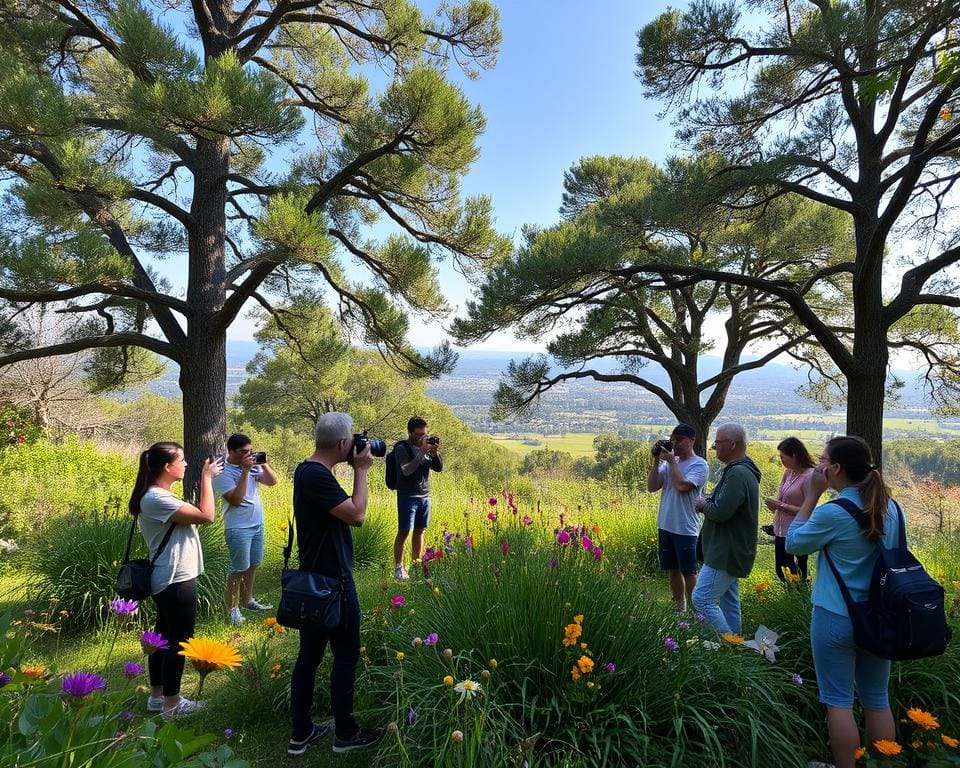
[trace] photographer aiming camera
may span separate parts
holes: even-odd
[[[697,431],[687,424],[679,424],[673,431],[669,440],[659,440],[652,447],[653,460],[647,477],[647,488],[649,492],[661,491],[658,515],[658,555],[660,566],[668,574],[673,601],[678,611],[683,611],[692,600],[692,593],[696,583],[697,569],[696,548],[700,525],[700,517],[693,504],[706,482],[709,471],[708,463],[692,451]]]
[[[395,577],[399,579],[408,579],[408,574],[403,562],[403,552],[404,544],[412,529],[411,546],[412,563],[419,560],[423,549],[424,532],[428,525],[430,513],[429,476],[430,471],[439,472],[444,468],[439,454],[440,438],[435,435],[428,435],[427,421],[419,417],[412,417],[408,423],[408,438],[400,441],[393,447],[393,457],[397,467],[397,491],[398,531],[394,543]]]
[[[268,463],[266,453],[252,451],[251,439],[243,433],[234,433],[227,439],[227,454],[223,470],[214,480],[213,486],[215,494],[223,498],[223,527],[230,558],[230,569],[226,578],[225,603],[230,623],[237,626],[245,621],[240,609],[242,591],[242,605],[249,610],[269,610],[273,606],[258,602],[254,596],[255,572],[264,559],[264,512],[258,489],[259,485],[272,486],[277,482],[276,475]]]

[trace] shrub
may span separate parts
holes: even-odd
[[[30,583],[31,598],[42,603],[55,602],[59,608],[70,612],[68,627],[85,629],[103,624],[109,613],[109,602],[115,596],[114,589],[117,568],[122,560],[131,524],[131,516],[115,510],[65,516],[47,526],[28,545],[30,550],[21,558],[31,574]],[[204,557],[205,572],[198,580],[198,609],[201,614],[216,612],[221,608],[224,585],[229,566],[229,558],[220,522],[199,528]],[[136,530],[131,556],[146,556],[142,536]]]

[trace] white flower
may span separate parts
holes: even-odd
[[[707,650],[711,650],[712,651],[717,650],[721,647],[719,643],[714,641],[704,639],[704,640],[694,637],[686,640],[686,646],[699,646]]]
[[[481,684],[468,679],[456,684],[453,690],[460,694],[459,702],[461,702],[465,699],[472,699],[473,697],[482,693]]]
[[[19,550],[17,543],[12,539],[0,539],[0,551],[8,553],[15,552]]]
[[[743,647],[751,648],[762,654],[771,662],[775,662],[775,652],[779,650],[776,641],[780,635],[775,632],[760,624],[754,638],[742,643]]]

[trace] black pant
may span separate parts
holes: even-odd
[[[798,575],[805,581],[808,579],[808,567],[807,569],[808,556],[804,555],[795,555],[787,553],[785,547],[785,537],[775,536],[775,562],[776,574],[781,581],[786,581],[783,571],[784,566],[788,569],[791,574]]]
[[[301,629],[299,653],[292,671],[291,682],[292,739],[299,740],[307,738],[312,733],[312,709],[316,672],[322,660],[328,641],[333,655],[330,688],[336,735],[340,738],[351,738],[358,732],[358,726],[353,717],[353,698],[356,667],[359,659],[360,639],[360,610],[355,586],[351,584],[344,588],[342,599],[342,617],[340,625],[333,629]]]
[[[168,650],[157,650],[148,657],[149,678],[151,686],[163,686],[163,696],[174,696],[179,694],[185,658],[179,654],[180,643],[194,636],[197,605],[196,578],[172,584],[159,593],[153,596],[157,611],[155,631],[163,636],[169,643]]]

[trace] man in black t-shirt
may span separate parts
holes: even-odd
[[[289,756],[299,756],[328,732],[328,726],[314,723],[311,714],[316,673],[328,642],[334,657],[331,674],[331,699],[335,728],[333,751],[339,753],[377,744],[383,737],[384,729],[359,727],[353,717],[353,692],[360,645],[360,611],[353,575],[353,546],[351,526],[360,526],[364,522],[368,496],[367,479],[372,460],[369,445],[358,453],[354,448],[352,419],[348,414],[332,412],[319,417],[315,431],[315,452],[297,467],[294,477],[293,501],[300,568],[340,578],[342,583],[341,624],[332,629],[301,629],[299,653],[291,675],[291,704],[292,732],[287,751]],[[354,468],[353,494],[348,496],[333,474],[334,465],[348,460]]]
[[[423,549],[424,534],[429,521],[430,512],[429,479],[430,471],[439,472],[444,468],[439,453],[439,436],[428,436],[427,422],[419,417],[412,417],[408,423],[408,439],[399,441],[394,447],[393,452],[397,470],[397,490],[398,532],[394,541],[395,578],[403,580],[409,577],[403,562],[404,544],[412,529],[411,546],[412,563],[419,560]]]

